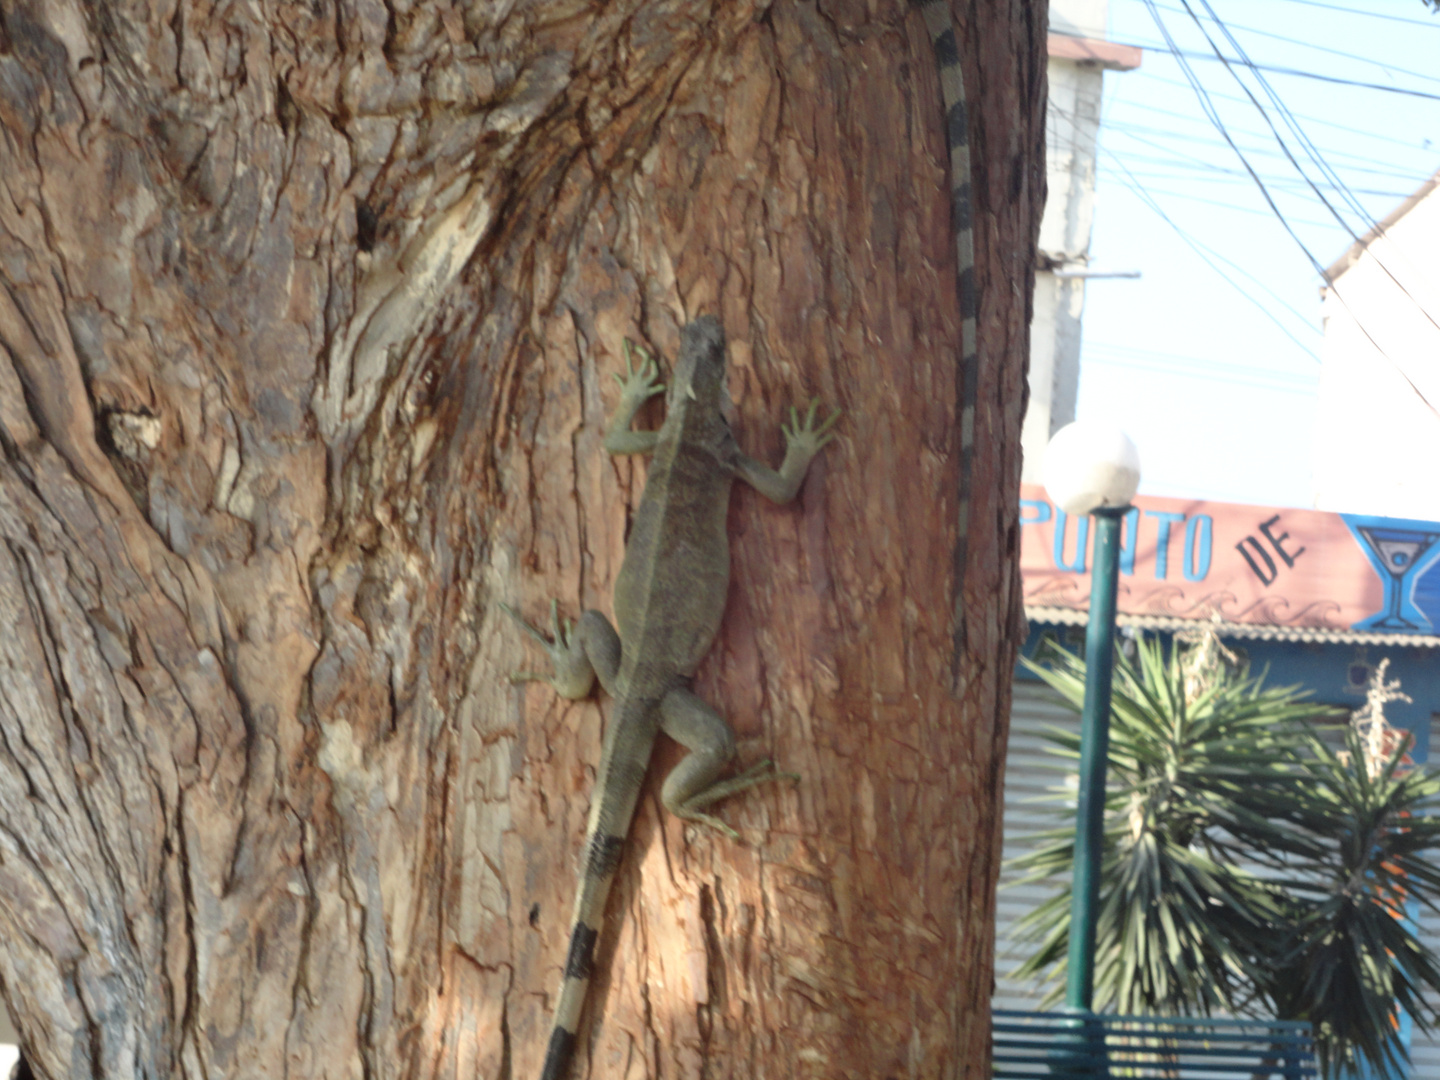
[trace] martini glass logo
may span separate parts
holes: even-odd
[[[1396,521],[1380,518],[1359,518],[1346,515],[1345,520],[1380,576],[1384,589],[1384,607],[1381,612],[1356,624],[1354,629],[1417,633],[1431,633],[1434,628],[1430,619],[1415,602],[1416,583],[1440,556],[1440,524]]]

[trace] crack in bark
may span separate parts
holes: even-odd
[[[251,791],[255,770],[255,756],[258,752],[259,731],[248,696],[239,680],[232,677],[238,666],[236,654],[238,643],[221,627],[228,662],[222,667],[227,687],[235,698],[244,733],[244,764],[236,785],[239,796],[239,816],[221,887],[221,899],[233,894],[240,879],[240,866],[243,853],[252,827],[249,814]]]
[[[184,927],[186,939],[185,999],[180,1021],[181,1039],[190,1039],[192,1048],[206,1075],[214,1075],[205,1049],[206,1043],[194,1029],[196,1025],[196,1010],[203,999],[199,981],[198,934],[196,923],[197,906],[194,881],[198,871],[191,859],[185,824],[185,803],[188,792],[182,787],[176,809],[177,856],[179,876],[184,900]]]
[[[309,855],[310,831],[304,819],[286,802],[285,810],[296,824],[300,835],[299,849],[299,866],[305,887],[304,912],[299,934],[298,950],[294,963],[294,972],[291,982],[290,1009],[285,1042],[286,1050],[283,1076],[288,1080],[291,1056],[288,1049],[302,1010],[300,996],[303,991],[306,999],[304,1008],[313,1008],[315,1002],[309,983],[309,967],[314,932],[319,912],[319,900],[312,874]]]
[[[720,889],[720,878],[714,877],[711,884],[701,885],[698,900],[698,910],[704,945],[706,968],[706,1003],[697,1003],[696,1019],[700,1040],[700,1055],[702,1062],[702,1078],[707,1074],[716,1016],[724,1016],[726,999],[725,959],[716,924],[717,895]]]
[[[509,1018],[510,987],[507,987],[502,999],[500,1025],[502,1043],[501,1058],[497,1080],[512,1080],[512,1039]]]
[[[80,721],[72,688],[60,657],[66,651],[58,636],[61,632],[41,594],[40,581],[32,564],[29,552],[23,549],[11,549],[20,555],[15,564],[18,578],[30,602],[33,627],[45,656],[55,694],[55,701],[67,734],[73,739],[77,737],[84,743],[87,761],[75,767],[75,789],[79,804],[101,860],[109,877],[112,897],[124,897],[127,877],[113,846],[108,832],[102,825],[97,808],[87,790],[89,778],[84,771],[97,772],[95,751],[90,732]],[[123,808],[126,804],[124,786],[112,772],[113,764],[107,757],[100,758],[105,776]],[[134,820],[128,813],[121,820]]]

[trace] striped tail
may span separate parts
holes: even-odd
[[[566,1077],[578,1037],[580,1019],[594,966],[594,954],[601,930],[606,902],[625,841],[624,833],[629,821],[629,813],[623,813],[623,822],[605,821],[592,821],[576,901],[570,941],[550,1039],[540,1080],[562,1080]],[[632,796],[627,809],[632,811],[635,800]]]
[[[932,43],[943,100],[949,160],[951,223],[956,251],[958,304],[961,321],[961,352],[958,379],[960,443],[960,480],[955,568],[954,648],[957,665],[964,645],[963,581],[967,559],[978,374],[977,331],[978,298],[975,272],[971,169],[966,99],[956,31],[951,14],[949,0],[911,0],[922,15]]]

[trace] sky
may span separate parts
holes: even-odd
[[[1140,279],[1091,279],[1087,284],[1077,417],[1118,422],[1141,450],[1141,493],[1298,507],[1312,506],[1311,455],[1316,433],[1315,406],[1321,346],[1320,272],[1440,168],[1440,21],[1421,0],[1207,0],[1188,0],[1200,23],[1185,10],[1186,0],[1110,0],[1107,39],[1146,47],[1139,70],[1105,73],[1091,267],[1098,271],[1140,271]],[[1252,71],[1219,62],[1200,25],[1226,57],[1248,56],[1280,103],[1276,107]],[[1168,47],[1157,16],[1205,92],[1203,101]],[[1240,152],[1232,149],[1205,109],[1209,105]],[[1244,162],[1257,173],[1277,209],[1272,209]]]

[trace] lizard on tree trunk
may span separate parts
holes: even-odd
[[[691,752],[669,774],[662,788],[662,804],[673,814],[713,826],[735,839],[739,834],[703,809],[720,798],[781,775],[766,761],[727,781],[717,779],[736,751],[734,733],[723,717],[690,690],[690,680],[718,631],[728,591],[729,547],[726,526],[730,485],[737,476],[776,504],[793,500],[813,458],[828,440],[839,412],[817,426],[814,400],[803,420],[792,407],[784,462],[777,472],[741,454],[721,410],[726,395],[724,334],[716,318],[702,316],[685,326],[667,397],[667,416],[658,433],[628,430],[642,403],[663,390],[653,358],[645,353],[638,371],[628,362],[620,403],[606,431],[605,446],[611,454],[654,453],[613,592],[614,626],[598,611],[586,611],[576,625],[562,624],[552,600],[553,642],[508,607],[504,609],[547,649],[553,675],[518,674],[516,681],[545,681],[570,700],[587,696],[597,678],[616,703],[605,735],[590,812],[568,954],[541,1080],[562,1080],[572,1056],[607,898],[658,731],[663,731]]]

